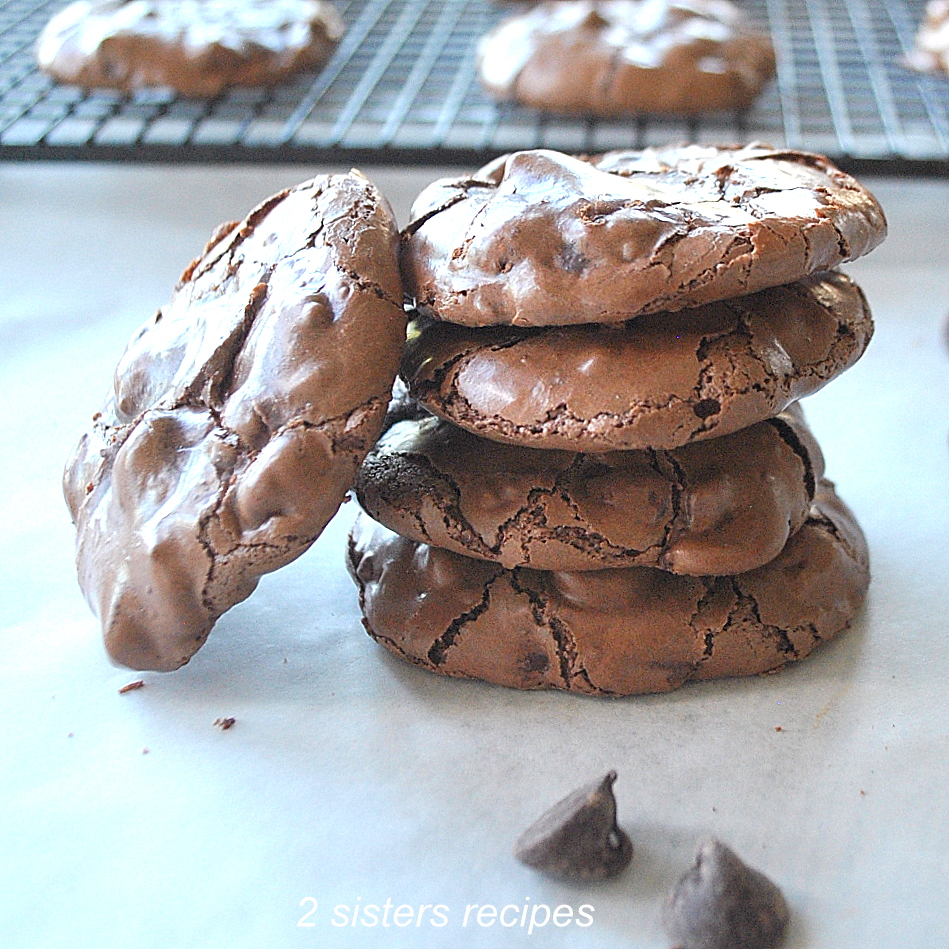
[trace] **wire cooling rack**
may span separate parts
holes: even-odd
[[[511,149],[543,147],[586,152],[685,141],[720,143],[757,139],[775,145],[823,152],[848,169],[888,174],[949,174],[949,77],[916,74],[901,65],[923,15],[924,0],[743,0],[748,14],[773,36],[779,63],[778,77],[747,114],[712,115],[689,123],[641,117],[618,122],[565,118],[514,106],[497,105],[479,88],[473,53],[479,37],[496,21],[524,5],[482,0],[335,0],[348,29],[333,58],[320,70],[271,89],[234,89],[212,100],[186,100],[160,89],[127,96],[58,85],[37,71],[33,56],[34,38],[64,0],[0,0],[0,158],[234,162],[337,162],[475,164]]]

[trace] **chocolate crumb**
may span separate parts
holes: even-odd
[[[602,780],[583,786],[554,805],[524,831],[515,844],[514,855],[521,862],[551,876],[570,881],[591,881],[608,879],[618,874],[627,867],[632,857],[633,848],[630,839],[616,822],[616,804],[612,788],[618,774],[611,770]]]
[[[145,684],[144,680],[135,680],[125,685],[118,690],[119,694],[123,694],[143,688]]]
[[[228,717],[224,718],[219,718],[214,721],[214,725],[221,728],[221,731],[230,729],[236,722],[236,719],[232,717]]]
[[[663,919],[668,933],[677,949],[771,949],[779,944],[788,922],[788,908],[778,887],[762,874],[744,864],[738,856],[720,841],[710,837],[699,844],[694,863],[673,888],[664,907]]]

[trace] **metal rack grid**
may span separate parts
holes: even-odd
[[[901,65],[923,16],[924,0],[743,0],[749,15],[772,34],[779,61],[778,77],[750,111],[742,115],[715,115],[689,122],[641,117],[619,122],[565,118],[492,102],[479,87],[473,53],[479,37],[513,7],[493,0],[336,0],[348,31],[333,57],[320,72],[305,74],[273,89],[234,89],[210,101],[181,99],[162,89],[127,96],[58,85],[37,71],[33,58],[34,38],[64,0],[0,0],[0,159],[95,159],[133,161],[454,163],[471,165],[510,149],[548,147],[568,151],[594,151],[679,141],[730,142],[758,139],[774,145],[821,151],[848,169],[890,174],[949,174],[949,77],[914,73]]]

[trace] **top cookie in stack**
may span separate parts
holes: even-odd
[[[423,315],[469,326],[500,324],[531,326],[621,322],[644,314],[671,311],[741,296],[795,281],[866,254],[884,238],[886,226],[882,210],[867,190],[820,155],[752,146],[728,148],[686,147],[661,150],[614,152],[585,161],[547,150],[521,152],[500,158],[471,177],[435,182],[417,198],[404,236],[402,262],[407,287]]]
[[[433,416],[395,424],[365,461],[356,484],[360,502],[386,529],[361,518],[352,534],[349,558],[369,632],[393,652],[435,671],[522,687],[616,694],[669,690],[689,680],[767,671],[801,657],[848,625],[859,608],[869,579],[866,547],[858,526],[823,477],[823,459],[796,403],[854,363],[869,342],[873,324],[860,288],[833,268],[872,249],[885,235],[885,217],[869,191],[820,156],[761,147],[688,147],[578,159],[548,151],[520,152],[497,160],[469,178],[435,182],[418,197],[402,245],[403,278],[418,308],[401,369],[412,394]]]

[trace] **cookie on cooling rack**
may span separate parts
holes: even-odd
[[[328,59],[344,32],[344,23],[335,8],[326,0],[77,0],[53,16],[39,36],[35,53],[40,69],[59,81],[87,88],[106,88],[129,92],[148,87],[167,87],[186,97],[214,97],[230,86],[269,86],[297,72],[320,65]]]
[[[949,73],[949,0],[931,0],[926,6],[924,18],[917,31],[912,49],[905,58],[905,64],[914,69],[924,72],[940,72]]]
[[[769,38],[749,25],[741,8],[726,0],[552,0],[505,19],[482,37],[477,50],[480,79],[485,89],[497,98],[553,112],[605,116],[628,114],[695,114],[713,111],[746,109],[775,74],[775,55]]]

